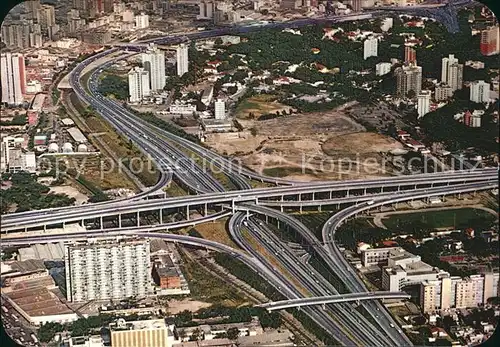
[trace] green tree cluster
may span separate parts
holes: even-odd
[[[128,82],[126,79],[116,75],[107,74],[100,80],[98,89],[100,93],[106,96],[113,96],[117,99],[122,100],[127,100],[129,96],[128,86]]]

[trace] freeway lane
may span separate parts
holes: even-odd
[[[244,221],[247,230],[254,238],[260,242],[261,246],[268,251],[270,255],[274,257],[293,278],[299,281],[302,286],[315,296],[320,296],[338,294],[334,286],[328,281],[312,266],[297,260],[297,257],[288,245],[281,241],[277,235],[269,228],[267,224],[254,218],[250,218],[248,221]],[[357,345],[369,346],[374,345],[382,345],[387,346],[392,345],[391,341],[387,337],[382,335],[361,313],[348,304],[341,304],[337,305],[329,305],[322,308],[328,310],[338,328],[345,331],[348,335],[353,337],[357,341]],[[241,230],[241,224],[237,230]]]
[[[229,231],[235,243],[255,258],[259,260],[261,264],[271,271],[276,271],[282,284],[278,289],[281,292],[288,298],[298,298],[302,297],[302,293],[296,288],[294,284],[281,273],[264,257],[256,250],[249,245],[248,245],[241,232],[241,224],[245,216],[243,213],[238,213],[233,215],[229,222]],[[343,345],[350,346],[356,344],[350,337],[346,335],[335,321],[323,311],[320,309],[312,307],[308,307],[303,310],[309,317],[327,332]]]

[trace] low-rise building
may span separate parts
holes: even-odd
[[[193,115],[192,114],[198,111],[196,105],[188,104],[190,103],[185,104],[181,103],[174,103],[169,107],[169,112],[172,114]]]
[[[117,321],[110,324],[109,327],[111,335],[111,345],[114,347],[136,347],[140,346],[149,347],[171,347],[175,339],[175,338],[172,332],[173,328],[168,325],[164,319],[137,321],[126,321],[123,319],[118,319]]]

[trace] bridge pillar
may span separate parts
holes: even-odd
[[[363,195],[367,195],[366,194],[367,189],[365,187],[363,190]]]
[[[208,207],[207,203],[205,203],[204,208],[204,216],[207,216],[208,214]]]
[[[346,197],[349,197],[350,196],[350,192],[348,188],[347,191]]]
[[[313,192],[312,195],[312,199],[314,202],[315,198],[315,192]]]
[[[232,203],[232,212],[234,215],[235,211],[235,203],[233,199],[231,203]]]
[[[299,211],[302,215],[303,211],[303,207],[301,204],[299,207]]]
[[[120,213],[118,216],[118,225],[120,229],[122,226],[122,217]],[[162,224],[161,218],[162,220],[161,216],[162,214],[160,209],[160,224]]]
[[[321,305],[323,310],[326,310],[326,304],[324,303]]]
[[[318,205],[318,212],[321,212],[322,210],[322,205]]]
[[[301,199],[301,195],[299,192],[298,197],[298,201],[303,201]]]
[[[280,210],[282,214],[284,211],[283,205],[280,205]]]
[[[138,210],[136,217],[137,223],[137,227],[141,226],[140,225],[140,213]]]
[[[397,190],[399,193],[400,189],[400,185],[397,186]]]
[[[333,193],[331,190],[329,193],[329,199],[332,200],[332,197]]]
[[[101,215],[100,220],[100,225],[101,229],[104,229],[103,221],[103,217]]]
[[[284,195],[281,195],[280,199],[282,199],[279,201],[284,201]]]
[[[384,191],[384,186],[382,186],[381,189],[381,193],[385,192]]]
[[[188,204],[186,207],[186,219],[189,220],[190,218],[190,209]]]

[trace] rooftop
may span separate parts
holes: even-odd
[[[118,319],[116,322],[110,323],[109,327],[111,331],[135,330],[148,330],[167,329],[168,327],[164,319],[149,320],[137,321],[128,321],[128,322],[123,319]]]

